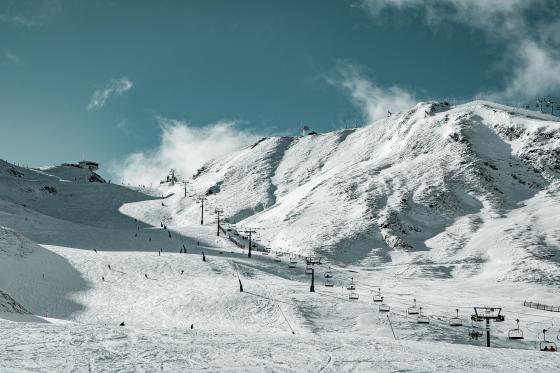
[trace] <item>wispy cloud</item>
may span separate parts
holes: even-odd
[[[531,40],[525,40],[514,53],[516,61],[504,88],[501,91],[481,93],[480,96],[494,100],[510,100],[535,98],[539,96],[553,93],[560,91],[560,54],[556,51],[545,48]]]
[[[392,0],[360,0],[357,4],[366,10],[375,20],[382,19],[385,11],[390,10],[418,12],[423,15],[425,22],[436,29],[440,25],[447,23],[463,24],[482,33],[489,42],[495,42],[506,46],[502,67],[506,71],[503,87],[492,92],[484,92],[479,95],[498,100],[532,99],[536,96],[560,91],[560,80],[558,73],[560,62],[560,37],[558,31],[560,24],[557,16],[560,11],[560,3],[556,0]]]
[[[350,97],[354,105],[360,109],[364,118],[370,123],[376,120],[387,116],[389,112],[396,112],[408,109],[413,106],[417,102],[413,94],[405,89],[397,86],[382,87],[376,84],[374,81],[367,78],[359,66],[349,63],[339,63],[336,76],[330,76],[326,78],[328,82],[345,90]]]
[[[88,110],[97,109],[103,107],[111,96],[120,96],[131,89],[133,86],[133,82],[127,78],[124,77],[119,79],[114,79],[103,89],[98,90],[94,91],[93,95],[90,102],[87,107]]]
[[[190,177],[207,161],[238,149],[253,142],[259,137],[250,131],[242,129],[237,121],[222,121],[201,127],[197,127],[185,122],[161,117],[156,117],[161,129],[161,137],[159,145],[153,149],[132,154],[122,161],[112,165],[111,172],[126,182],[136,185],[147,185],[158,182],[165,177],[168,169],[175,168],[178,174],[184,177]]]
[[[15,65],[19,65],[21,62],[21,58],[11,51],[9,50],[5,50],[3,56],[4,54],[4,60],[11,64]]]
[[[0,3],[0,22],[10,24],[14,26],[32,27],[43,26],[62,11],[62,0],[2,0]]]

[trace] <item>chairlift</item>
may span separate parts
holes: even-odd
[[[407,313],[410,315],[418,315],[419,313],[419,311],[416,305],[416,299],[413,299],[414,303],[415,304],[407,309]]]
[[[292,256],[291,258],[290,256],[289,264],[289,268],[295,268],[297,263],[297,262],[296,258]]]
[[[449,325],[453,327],[455,327],[462,326],[463,324],[462,320],[463,319],[459,318],[459,311],[457,308],[456,311],[457,316],[450,319],[449,321]]]
[[[483,334],[481,331],[474,329],[472,329],[468,334],[471,339],[473,339],[477,340],[484,335]]]
[[[383,297],[381,297],[381,304],[379,306],[379,312],[390,312],[390,306],[384,303],[383,302]]]
[[[353,291],[356,289],[354,283],[353,277],[352,276],[351,281],[350,285],[346,288],[348,289],[346,290]]]
[[[353,277],[351,279],[351,283],[347,288],[350,292],[349,296],[349,300],[357,300],[359,299],[359,295],[355,292],[356,286],[355,288]]]
[[[480,316],[476,314],[472,314],[471,316],[471,320],[474,322],[481,322],[485,320]]]
[[[329,266],[328,270],[326,271],[324,275],[325,279],[325,287],[334,287],[334,285],[333,276],[331,271],[331,267]]]
[[[549,341],[546,339],[546,335],[547,329],[543,329],[543,339],[544,340],[539,343],[539,347],[540,351],[551,352],[557,352],[557,345],[553,342]]]
[[[422,314],[422,307],[420,307],[419,310],[419,314],[417,318],[417,323],[420,324],[429,324],[430,322],[428,316]]]
[[[374,294],[373,297],[373,302],[378,303],[378,302],[382,302],[383,300],[383,298],[381,294],[380,288],[378,288],[378,294]]]
[[[519,340],[524,339],[523,331],[519,328],[519,319],[516,319],[517,327],[517,328],[509,330],[508,333],[508,338],[511,340]]]

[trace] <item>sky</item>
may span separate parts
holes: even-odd
[[[165,170],[173,166],[186,175],[212,157],[217,157],[267,135],[299,135],[304,124],[319,132],[370,123],[392,112],[404,110],[421,101],[432,100],[469,101],[478,97],[512,105],[534,104],[537,97],[560,97],[560,2],[552,0],[359,0],[252,1],[202,0],[0,0],[0,158],[25,165],[39,166],[90,159],[101,162],[101,174],[115,180],[142,184],[165,176]]]

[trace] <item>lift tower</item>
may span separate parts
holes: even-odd
[[[486,341],[487,347],[490,347],[490,320],[497,322],[501,322],[505,320],[505,317],[501,313],[502,307],[474,307],[475,314],[471,315],[471,320],[476,321],[481,321],[486,320]]]

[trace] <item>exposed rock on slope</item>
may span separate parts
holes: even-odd
[[[379,121],[363,128],[339,131],[315,136],[266,138],[254,145],[207,163],[193,180],[193,187],[200,195],[211,189],[208,206],[220,205],[229,219],[241,225],[257,228],[262,241],[277,249],[301,253],[320,253],[340,262],[368,264],[372,265],[406,263],[412,265],[404,273],[445,277],[476,272],[489,258],[487,249],[469,246],[483,226],[498,218],[507,219],[509,213],[523,207],[523,201],[556,197],[557,191],[549,186],[560,179],[560,125],[555,117],[485,102],[474,102],[451,108],[422,103],[408,111]],[[197,216],[192,201],[177,199],[175,219],[177,224]],[[546,250],[556,251],[559,245],[555,232],[533,232],[550,236]]]

